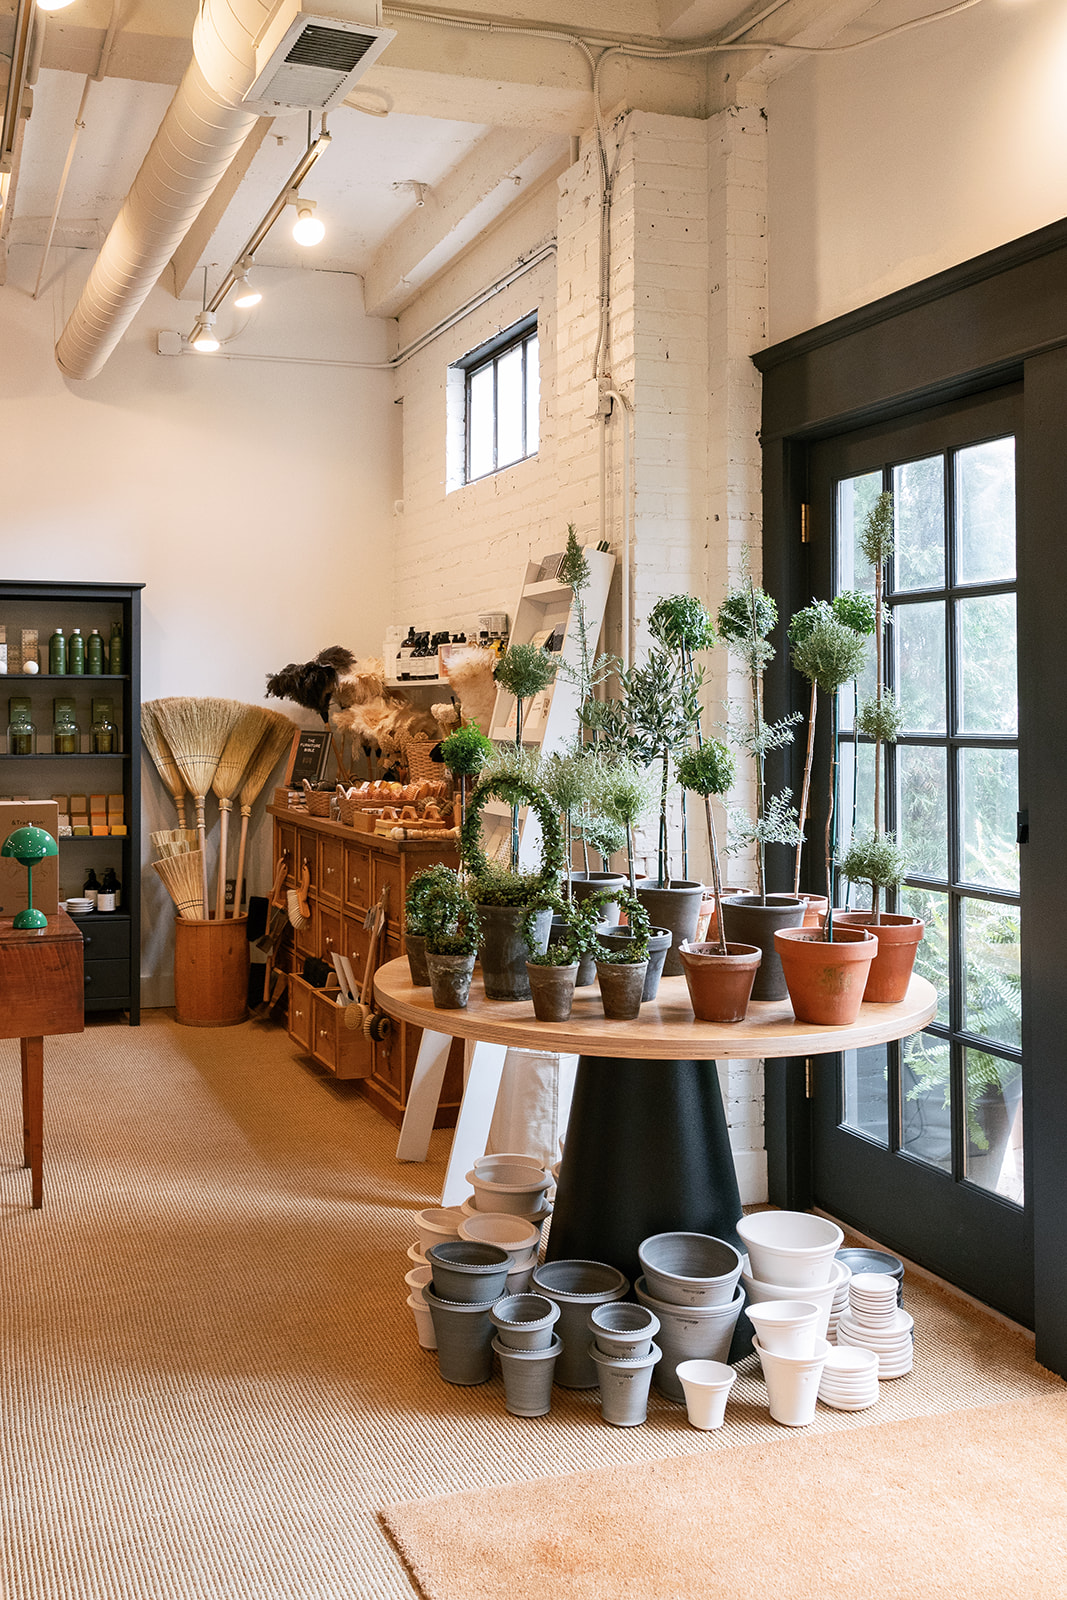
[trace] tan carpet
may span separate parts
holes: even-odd
[[[549,1417],[520,1422],[504,1413],[501,1380],[467,1391],[441,1384],[433,1356],[419,1349],[403,1297],[413,1211],[439,1194],[448,1135],[435,1134],[429,1164],[398,1166],[395,1133],[355,1092],[314,1072],[279,1029],[183,1029],[157,1011],[138,1029],[96,1021],[83,1036],[46,1042],[45,1211],[33,1214],[21,1162],[17,1047],[0,1044],[0,1480],[4,1525],[0,1592],[14,1600],[246,1600],[409,1600],[417,1591],[377,1517],[383,1506],[401,1500],[671,1456],[718,1457],[723,1450],[780,1438],[751,1371],[739,1379],[730,1427],[710,1436],[688,1429],[681,1408],[654,1398],[647,1426],[625,1431],[601,1424],[594,1394],[559,1396]],[[896,1418],[1041,1395],[1062,1387],[1034,1365],[1028,1342],[946,1296],[909,1280],[906,1300],[917,1321],[919,1367],[868,1414],[820,1413],[813,1429],[838,1434]]]
[[[862,1600],[908,1597],[941,1600],[1063,1600],[1067,1585],[1067,1395],[901,1422],[838,1436],[795,1437],[749,1450],[558,1477],[530,1486],[483,1490],[390,1508],[387,1520],[429,1600],[655,1600],[773,1596],[775,1600]]]

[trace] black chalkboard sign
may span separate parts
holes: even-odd
[[[312,783],[320,781],[325,770],[330,748],[331,737],[329,731],[298,730],[294,736],[286,772],[285,782],[287,787],[299,789],[305,779]]]

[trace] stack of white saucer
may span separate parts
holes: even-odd
[[[879,1358],[873,1351],[844,1345],[830,1348],[821,1375],[818,1392],[818,1399],[832,1408],[842,1410],[862,1410],[875,1403],[879,1397]]]
[[[878,1377],[883,1380],[902,1376],[911,1371],[913,1364],[913,1318],[897,1306],[897,1285],[895,1279],[883,1274],[859,1273],[852,1276],[849,1285],[849,1309],[839,1317],[837,1325],[837,1343],[874,1352],[878,1358]]]
[[[849,1305],[849,1288],[852,1274],[846,1273],[844,1277],[838,1282],[831,1306],[826,1338],[832,1343],[836,1341],[838,1324],[841,1315],[847,1312]],[[839,1266],[845,1265],[839,1262]]]

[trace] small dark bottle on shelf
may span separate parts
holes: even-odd
[[[97,896],[101,887],[94,868],[90,867],[88,871],[82,893],[84,897],[92,901],[95,908]]]
[[[123,642],[121,624],[115,621],[112,625],[108,653],[108,672],[113,675],[120,674],[124,671],[123,652]]]
[[[121,891],[120,884],[114,869],[109,867],[104,874],[97,901],[97,910],[102,911],[112,911],[118,909],[121,899]]]

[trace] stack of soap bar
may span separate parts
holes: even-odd
[[[107,797],[103,794],[94,794],[89,797],[90,820],[92,836],[107,836],[108,832],[107,803]]]
[[[89,837],[91,833],[88,810],[88,800],[85,795],[73,794],[70,797],[70,811],[72,830],[74,837]]]
[[[109,830],[112,835],[124,836],[127,831],[124,816],[124,796],[120,793],[107,795],[107,814]]]
[[[58,794],[50,797],[57,803],[58,811],[59,837],[72,837],[72,827],[69,806],[69,796]]]

